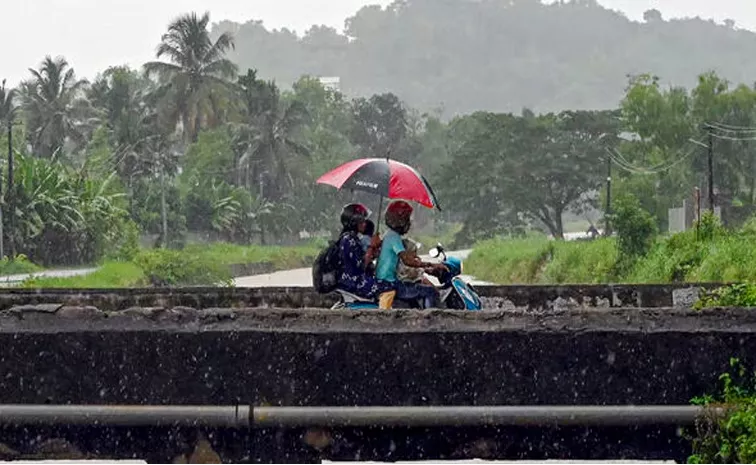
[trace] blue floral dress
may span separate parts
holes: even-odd
[[[374,275],[366,273],[364,261],[365,250],[361,241],[357,233],[347,233],[342,235],[339,241],[339,247],[342,270],[338,280],[338,287],[343,290],[367,299],[377,298],[379,294],[392,289],[390,285],[378,282]]]

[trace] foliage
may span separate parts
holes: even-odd
[[[116,288],[142,286],[231,285],[231,265],[239,265],[267,263],[275,270],[280,270],[310,266],[320,249],[316,244],[299,247],[269,247],[253,246],[245,247],[232,244],[217,243],[210,245],[190,245],[184,250],[163,250],[141,251],[131,260],[119,260],[107,261],[95,271],[87,275],[63,278],[30,278],[23,283],[22,287]],[[14,261],[0,260],[0,274],[11,274],[38,271],[38,267],[21,255]]]
[[[465,264],[467,272],[481,279],[492,282],[501,283],[525,284],[538,282],[542,273],[542,268],[551,258],[554,251],[553,244],[541,238],[532,238],[523,240],[495,240],[484,241],[476,244],[474,250]]]
[[[227,80],[235,76],[237,67],[224,55],[234,47],[233,35],[226,33],[220,34],[215,40],[211,40],[208,30],[210,18],[208,12],[199,17],[195,12],[177,17],[168,27],[168,32],[163,35],[156,54],[157,58],[167,57],[170,62],[155,61],[144,64],[146,74],[160,77],[165,90],[162,103],[171,120],[182,125],[186,141],[196,141],[200,130],[220,117],[218,103],[228,89]]]
[[[631,264],[622,263],[622,255],[619,250],[619,239],[603,239],[588,241],[555,242],[540,238],[518,239],[498,239],[477,243],[465,266],[468,271],[480,279],[497,283],[575,283],[580,282],[603,283],[619,282],[632,283],[707,282],[744,283],[756,282],[756,251],[753,246],[756,236],[750,220],[740,231],[726,231],[715,220],[703,220],[700,237],[692,230],[666,237],[658,237],[647,253],[641,255]],[[747,285],[713,293],[709,301],[716,302],[720,292],[728,299],[739,299],[750,292],[751,286]]]
[[[382,158],[388,156],[395,156],[400,144],[407,135],[408,129],[407,112],[399,98],[393,94],[373,95],[370,99],[360,98],[356,99],[353,104],[353,123],[351,134],[353,143],[361,148],[364,156]]]
[[[704,217],[698,232],[653,241],[653,223],[663,231],[669,210],[705,184],[706,152],[688,139],[701,140],[701,127],[714,132],[716,201],[727,218],[733,204],[756,209],[756,156],[745,134],[733,128],[756,126],[756,88],[732,84],[714,73],[686,74],[691,86],[667,88],[654,74],[668,66],[634,53],[650,46],[640,33],[656,34],[667,28],[685,37],[678,24],[650,14],[648,23],[630,26],[626,19],[591,2],[563,2],[548,6],[532,1],[429,4],[420,0],[362,9],[347,23],[348,38],[328,28],[314,28],[300,39],[289,31],[267,32],[257,21],[241,26],[225,22],[211,28],[209,14],[187,13],[172,21],[159,41],[156,59],[140,70],[122,66],[109,67],[90,84],[79,79],[64,58],[46,58],[19,89],[0,88],[0,119],[13,120],[18,105],[23,117],[13,133],[18,162],[15,186],[1,201],[5,213],[14,207],[15,229],[4,214],[4,230],[22,252],[41,265],[70,265],[136,258],[139,235],[158,236],[152,245],[162,245],[166,233],[169,248],[179,250],[195,238],[243,245],[258,244],[291,245],[310,237],[326,236],[336,228],[339,207],[352,200],[378,206],[379,200],[363,193],[344,192],[314,183],[321,174],[357,156],[390,156],[414,166],[429,179],[445,210],[441,213],[418,209],[413,235],[443,235],[448,225],[459,225],[452,245],[466,246],[499,237],[526,237],[535,230],[563,238],[565,220],[597,222],[607,166],[611,166],[619,252],[610,250],[613,240],[580,245],[542,244],[516,252],[525,269],[499,272],[482,263],[482,273],[501,279],[561,282],[619,280],[659,281],[722,278],[748,279],[754,274],[747,262],[755,258],[747,231],[729,233]],[[575,48],[547,43],[559,49],[560,65],[535,79],[528,69],[542,60],[543,36],[521,26],[523,17],[533,24],[548,24],[566,16],[576,20],[607,21],[602,34],[621,33],[639,40],[626,62],[649,73],[631,77],[623,96],[624,72],[616,75],[616,45],[592,47],[591,65],[571,66]],[[514,48],[478,64],[481,48],[491,47],[513,34],[530,46]],[[611,85],[597,85],[591,67],[613,63]],[[345,93],[324,87],[314,76],[339,75]],[[496,26],[497,34],[469,27],[473,19]],[[391,49],[392,66],[375,67]],[[722,32],[717,26],[695,23],[715,35]],[[286,43],[284,60],[270,51]],[[583,44],[571,29],[565,40]],[[509,264],[505,251],[490,256]],[[728,28],[728,37],[751,37]],[[631,207],[622,206],[629,195],[638,199]],[[524,108],[519,115],[478,110],[512,111]],[[581,78],[591,80],[590,92],[584,91]],[[539,81],[538,92],[528,91],[530,83]],[[172,276],[175,270],[149,264]],[[464,70],[464,89],[459,88],[460,70]],[[248,56],[265,51],[251,63]],[[400,36],[403,47],[391,45]],[[506,106],[495,102],[506,95]]]
[[[23,282],[21,286],[25,288],[70,288],[87,289],[110,288],[119,288],[140,286],[144,284],[144,275],[142,269],[133,262],[121,262],[116,261],[105,263],[94,272],[85,275],[61,278],[33,277]]]
[[[14,200],[16,208],[15,239],[18,248],[23,251],[35,262],[47,265],[52,264],[72,265],[95,262],[104,256],[107,251],[116,249],[122,245],[130,222],[123,207],[123,194],[114,190],[111,184],[114,179],[113,175],[103,180],[91,179],[81,172],[73,172],[57,162],[22,156],[17,158],[16,182],[14,186]]]
[[[455,134],[459,139],[442,176],[441,191],[451,202],[450,207],[458,211],[467,211],[465,222],[477,225],[477,235],[484,238],[521,225],[524,221],[542,225],[556,238],[563,238],[563,215],[570,208],[579,209],[592,203],[586,194],[601,184],[602,160],[605,147],[614,139],[618,128],[612,112],[578,112],[566,111],[556,115],[552,114],[537,116],[527,113],[523,116],[477,113],[469,117],[470,121],[457,120]]]
[[[608,239],[598,239],[590,242],[555,242],[551,260],[545,265],[540,281],[547,283],[566,284],[587,283],[594,284],[615,282],[617,278],[616,265],[621,254],[615,241]]]
[[[749,371],[739,359],[731,359],[730,364],[733,370],[722,374],[719,379],[722,387],[721,393],[715,396],[707,395],[692,400],[694,404],[714,407],[727,406],[727,414],[720,419],[706,414],[696,423],[696,435],[692,438],[693,454],[688,458],[688,463],[754,463],[756,459],[756,372]]]
[[[411,106],[428,112],[441,107],[446,118],[476,111],[514,112],[526,107],[545,112],[573,109],[612,109],[623,93],[623,80],[627,73],[648,72],[664,77],[665,81],[691,86],[696,85],[693,73],[715,68],[727,77],[751,83],[756,67],[745,58],[756,54],[754,32],[699,18],[665,20],[659,15],[649,15],[646,22],[638,22],[595,1],[543,2],[528,0],[493,2],[407,0],[392,2],[383,8],[374,4],[362,7],[346,20],[344,33],[316,25],[300,36],[288,29],[268,29],[258,20],[241,24],[225,21],[217,24],[212,34],[231,31],[237,36],[237,47],[229,56],[243,68],[257,67],[262,75],[287,87],[304,74],[340,77],[343,89],[351,95],[369,95],[391,90]]]
[[[620,270],[630,268],[637,259],[647,254],[653,245],[657,229],[656,223],[653,217],[642,208],[637,198],[629,194],[616,200],[611,221],[617,232],[618,239],[617,244],[618,253],[620,258],[617,264]]]
[[[717,288],[710,291],[704,291],[695,305],[695,309],[700,309],[718,307],[756,307],[756,285],[748,283],[741,283]]]
[[[134,259],[148,282],[156,286],[197,285],[204,285],[211,286],[224,284],[229,285],[231,281],[231,274],[229,269],[222,264],[211,260],[205,255],[195,254],[172,250],[155,250],[141,253]]]
[[[19,274],[33,273],[42,270],[39,266],[30,261],[24,254],[17,255],[12,261],[8,256],[4,256],[0,261],[0,276],[5,276]]]
[[[21,87],[21,99],[30,139],[34,152],[41,156],[49,158],[64,150],[64,144],[68,141],[73,143],[75,148],[82,146],[88,137],[87,130],[91,128],[91,118],[95,115],[83,95],[84,86],[88,83],[84,80],[77,80],[74,71],[62,56],[55,59],[49,56],[44,59],[39,70],[31,70],[33,78],[23,83]]]

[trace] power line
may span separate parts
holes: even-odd
[[[691,149],[683,156],[671,162],[665,162],[650,168],[640,167],[632,165],[615,149],[607,149],[608,152],[613,162],[623,169],[634,174],[647,175],[658,174],[667,171],[688,159],[695,151],[695,149]]]
[[[727,132],[756,132],[756,127],[741,126],[731,125],[723,123],[717,122],[707,122],[709,123],[704,123],[704,127],[705,126],[721,130]]]
[[[717,134],[712,131],[710,133],[712,137],[723,140],[736,141],[752,141],[756,140],[756,134],[746,137],[736,137]]]

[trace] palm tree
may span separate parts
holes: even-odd
[[[5,127],[9,121],[13,121],[17,108],[15,105],[15,101],[16,93],[15,89],[6,89],[6,80],[3,80],[0,89],[0,123],[2,123],[2,127]]]
[[[34,77],[21,85],[22,108],[26,118],[30,141],[36,154],[48,158],[63,148],[64,144],[69,140],[77,148],[86,142],[88,133],[96,121],[91,107],[83,95],[84,87],[89,83],[85,80],[77,80],[74,71],[62,56],[55,59],[47,56],[42,63],[39,70],[29,69]]]
[[[275,201],[281,200],[283,192],[293,184],[291,173],[295,166],[298,157],[309,156],[310,150],[298,140],[298,132],[304,125],[309,115],[305,107],[300,101],[285,102],[281,98],[280,93],[275,83],[256,80],[252,72],[238,80],[244,94],[246,122],[235,127],[235,145],[241,154],[237,163],[238,169],[245,174],[248,189],[256,178],[267,172],[268,180],[260,182],[265,192],[265,197]]]
[[[206,122],[212,114],[219,95],[229,88],[229,79],[235,78],[237,67],[225,56],[227,51],[234,48],[234,38],[228,33],[223,33],[213,43],[208,32],[209,14],[207,12],[199,18],[196,13],[186,14],[176,19],[169,25],[167,33],[163,35],[156,54],[157,58],[167,57],[170,63],[159,61],[149,62],[143,66],[148,76],[156,75],[167,90],[165,103],[168,105],[176,123],[180,122],[183,129],[185,140],[194,142],[203,124],[203,118]]]

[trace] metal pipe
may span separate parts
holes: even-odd
[[[697,418],[705,412],[704,407],[698,406],[492,406],[488,407],[253,407],[252,427],[354,426],[405,426],[418,427],[441,426],[626,426],[667,424],[682,425],[693,424]],[[723,415],[724,409],[708,409],[715,415]]]
[[[157,406],[117,405],[45,405],[7,404],[0,406],[0,424],[36,424],[49,425],[54,424],[108,426],[196,426],[242,428],[249,427],[250,406]]]
[[[0,424],[84,425],[103,426],[198,426],[240,428],[253,427],[296,427],[319,426],[347,427],[352,426],[391,426],[420,427],[443,426],[626,426],[671,424],[678,425],[692,424],[704,413],[721,417],[726,411],[725,407],[707,408],[699,406],[480,406],[398,407],[265,407],[233,406],[55,405],[7,404],[0,406]]]

